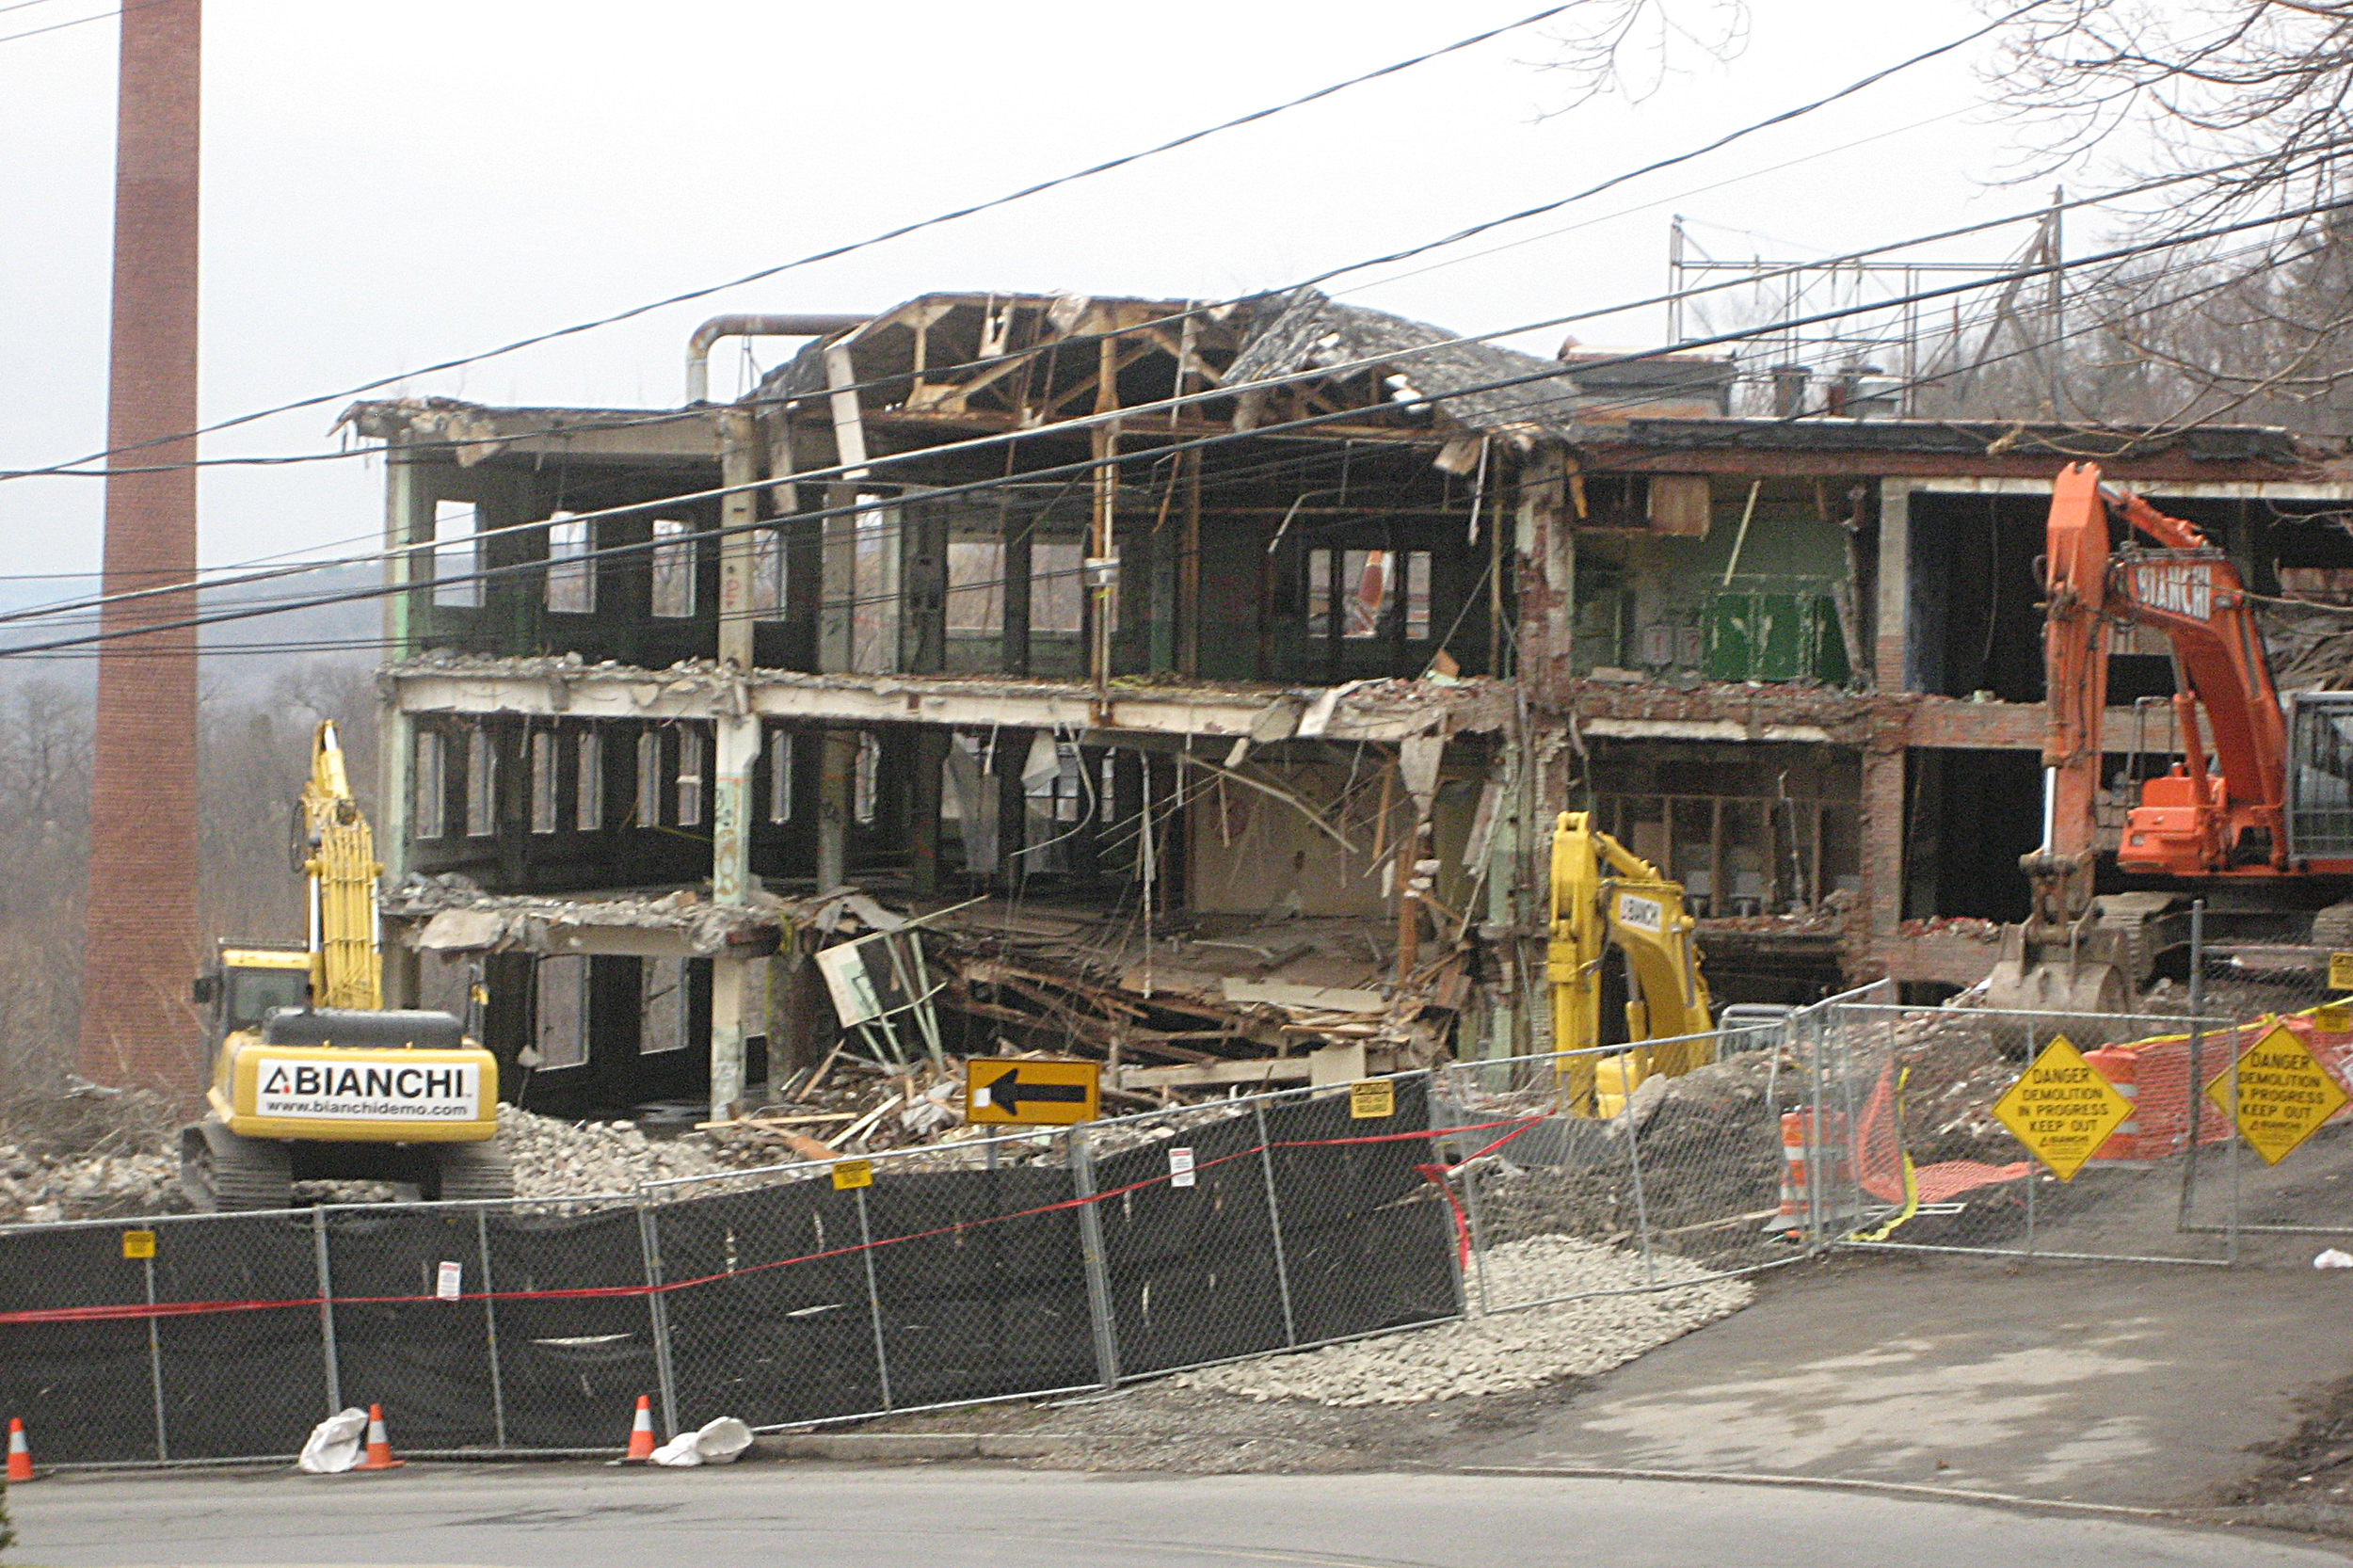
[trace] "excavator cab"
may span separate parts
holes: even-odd
[[[2297,692],[2292,696],[2288,788],[2288,834],[2290,856],[2296,861],[2353,858],[2353,692]]]
[[[312,959],[304,944],[224,938],[217,944],[214,962],[193,984],[192,1000],[205,1011],[208,1056],[216,1054],[231,1033],[258,1029],[270,1013],[279,1009],[301,1010],[310,1004],[312,985]]]

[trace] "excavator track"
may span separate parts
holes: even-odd
[[[248,1211],[280,1209],[291,1207],[291,1160],[285,1148],[277,1143],[241,1137],[217,1122],[206,1121],[182,1130],[182,1187],[190,1203],[200,1211]]]
[[[449,1144],[433,1146],[432,1155],[438,1176],[436,1199],[445,1202],[512,1198],[515,1190],[512,1168],[504,1146],[495,1141]]]

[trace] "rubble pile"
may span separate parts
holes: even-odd
[[[1257,1400],[1293,1400],[1332,1406],[1392,1405],[1524,1390],[1566,1377],[1598,1375],[1742,1307],[1754,1292],[1745,1279],[1705,1279],[1701,1265],[1668,1254],[1655,1256],[1657,1278],[1669,1288],[1646,1292],[1650,1278],[1640,1255],[1621,1247],[1548,1235],[1491,1248],[1483,1256],[1490,1300],[1507,1302],[1587,1293],[1588,1298],[1451,1320],[1428,1329],[1177,1375],[1176,1386],[1219,1391]]]
[[[0,1106],[0,1224],[43,1224],[184,1209],[177,1189],[178,1160],[173,1140],[176,1125],[173,1108],[160,1096],[142,1092],[111,1090],[74,1080],[56,1094],[23,1096]]]
[[[628,1120],[575,1123],[532,1113],[503,1103],[499,1109],[501,1135],[514,1171],[517,1197],[534,1199],[631,1192],[642,1182],[721,1173],[735,1167],[715,1143],[696,1133],[669,1139],[652,1139]]]

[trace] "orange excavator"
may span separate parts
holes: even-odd
[[[1989,982],[1989,1004],[2057,1011],[2121,1011],[2153,970],[2157,952],[2176,938],[2164,918],[2190,893],[2209,897],[2224,919],[2265,943],[2353,946],[2353,693],[2301,692],[2283,704],[2237,567],[2197,528],[2103,482],[2096,464],[2064,469],[2054,486],[2045,564],[2048,702],[2041,844],[2020,861],[2034,890],[2029,920],[2004,932],[2002,955]],[[2116,626],[2149,627],[2169,640],[2177,690],[2171,700],[2181,760],[2145,782],[2124,823],[2114,863],[2121,873],[2157,886],[2095,896],[2097,803],[2103,781],[2109,645]]]

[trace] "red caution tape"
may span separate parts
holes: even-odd
[[[1020,1211],[764,1262],[717,1273],[656,1284],[469,1293],[454,1298],[432,1294],[112,1304],[0,1312],[0,1326],[129,1320],[334,1306],[393,1305],[436,1303],[625,1299],[667,1294],[759,1273],[1080,1208],[1166,1183],[1171,1177],[1165,1173],[1085,1197],[1075,1197]],[[1508,1126],[1514,1129],[1469,1157],[1474,1160],[1496,1150],[1544,1118],[1532,1116],[1447,1128],[1266,1144],[1198,1163],[1196,1171],[1285,1148],[1326,1147],[1430,1140]],[[1468,1247],[1466,1221],[1444,1177],[1459,1167],[1424,1163],[1414,1168],[1436,1183],[1453,1209],[1462,1246]]]

